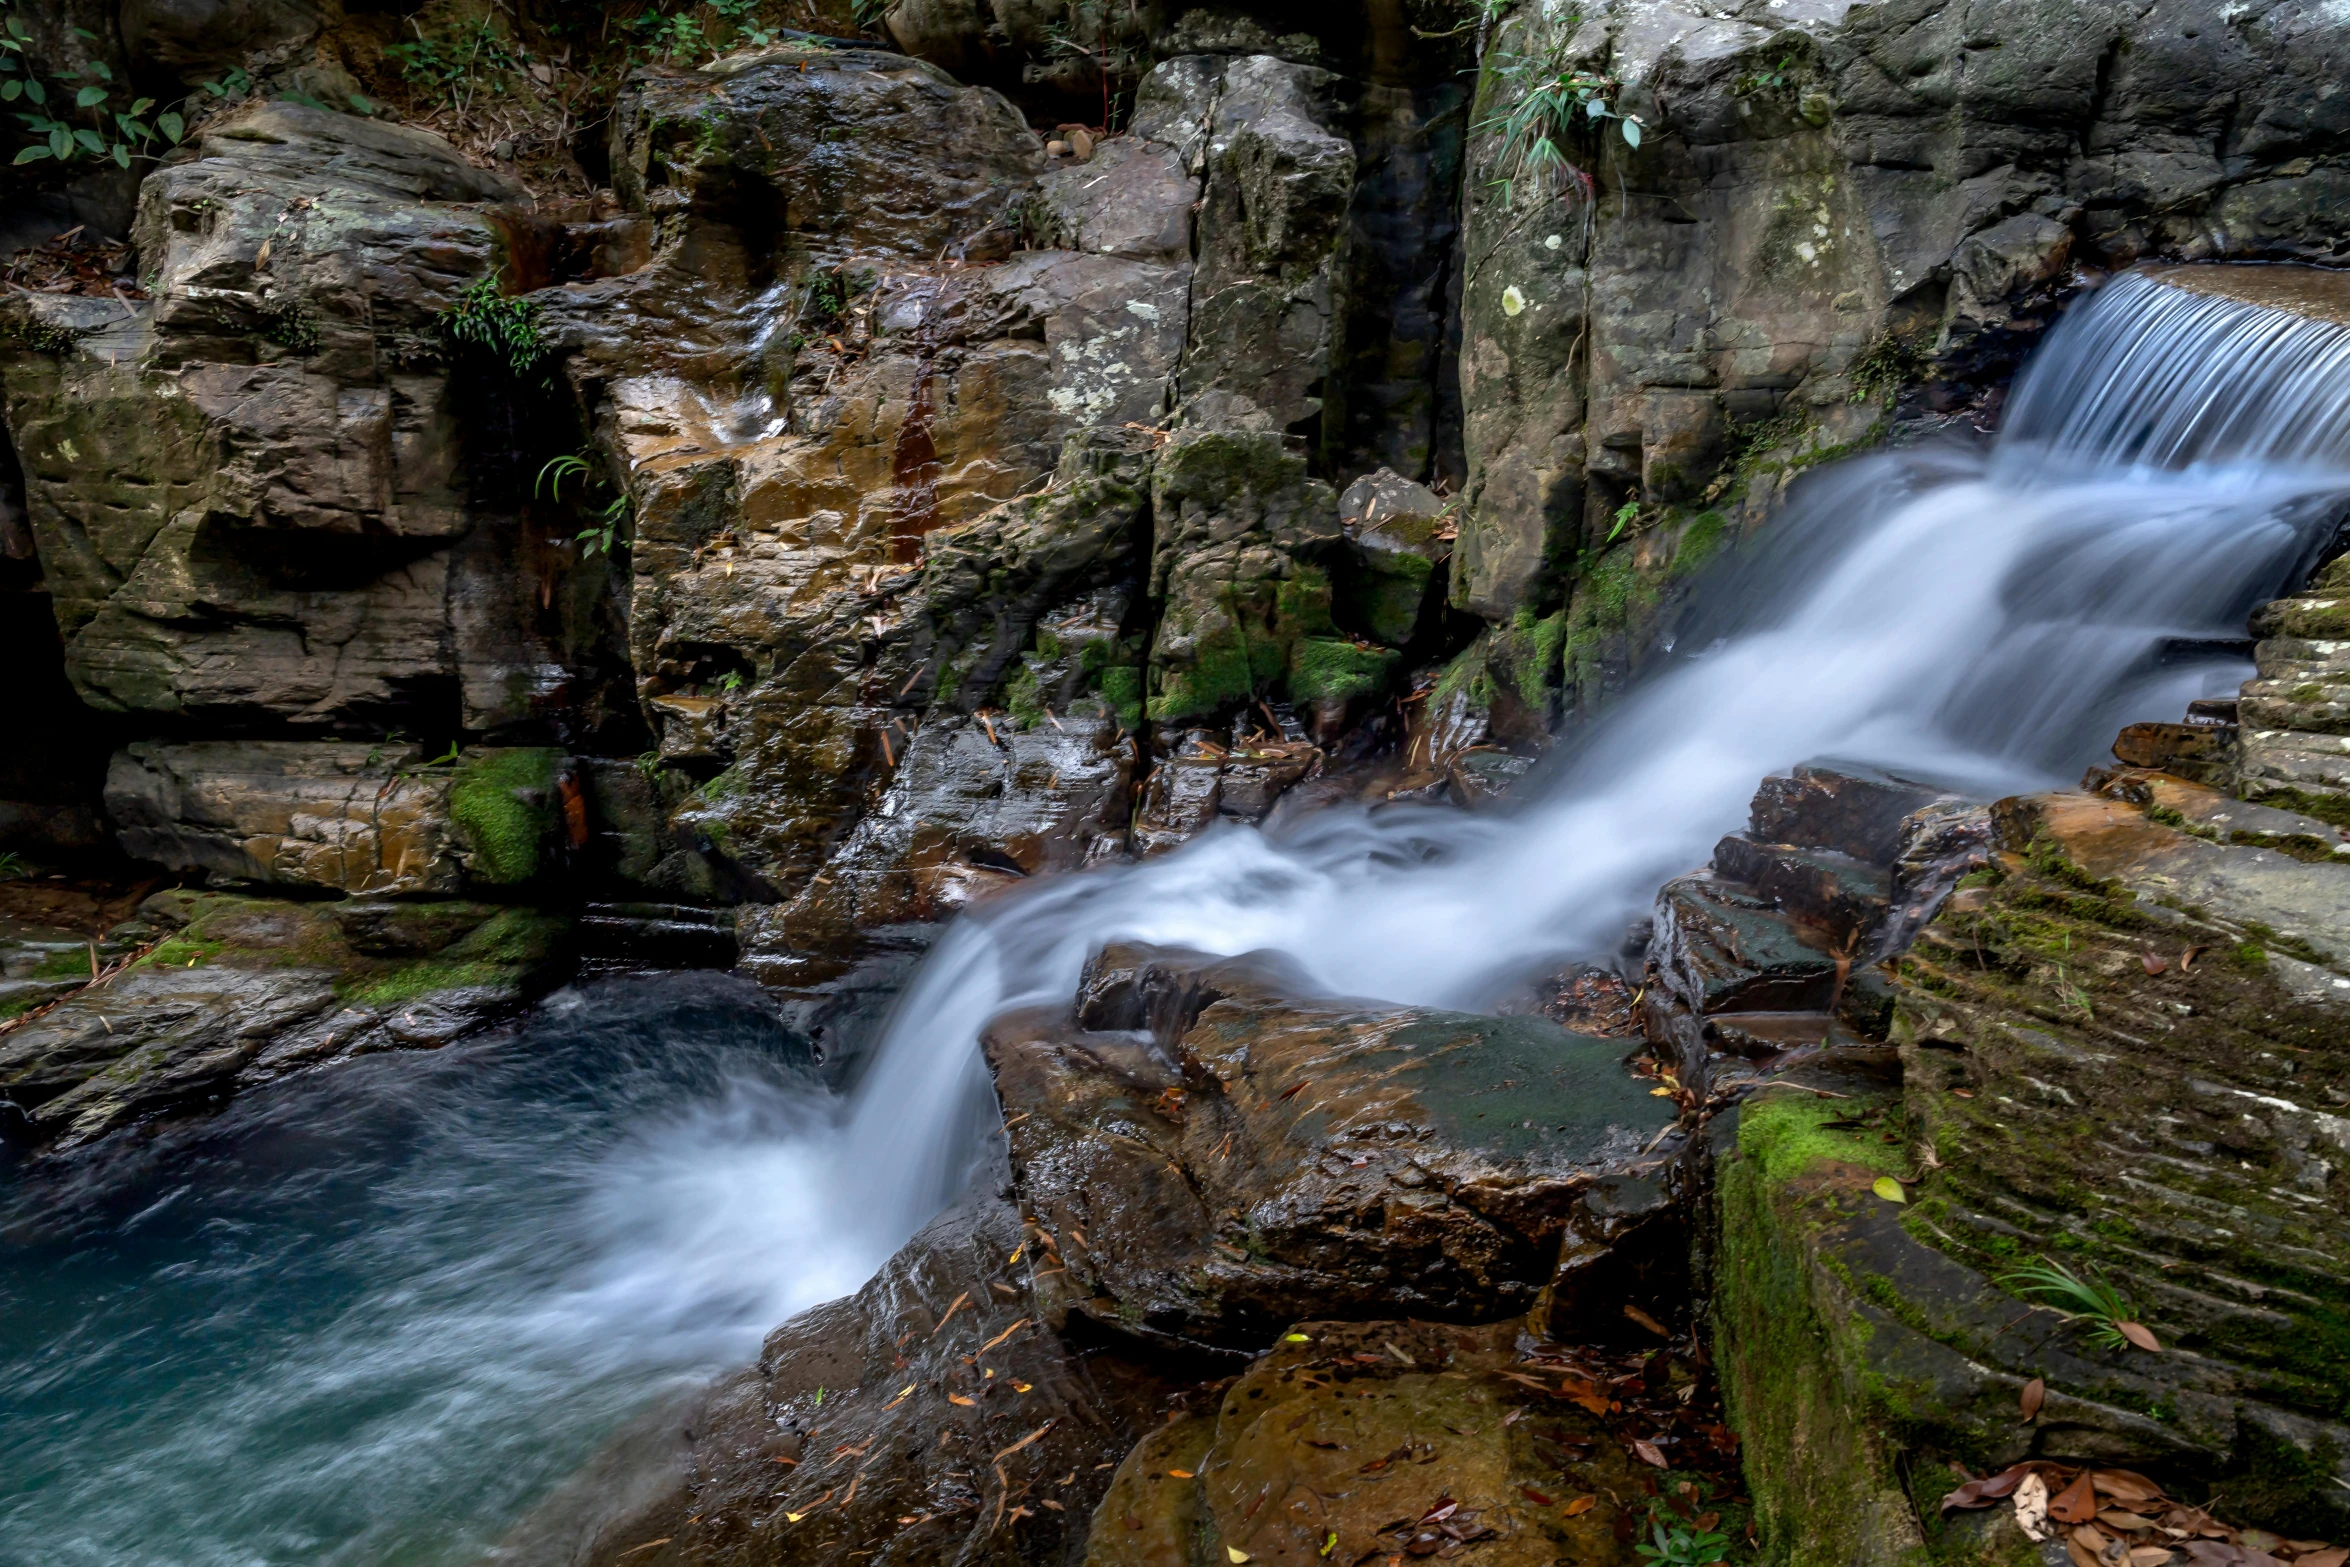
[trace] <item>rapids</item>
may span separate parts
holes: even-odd
[[[615,981],[564,994],[515,1031],[426,1058],[378,1057],[251,1095],[215,1121],[169,1134],[104,1182],[50,1173],[17,1182],[0,1249],[0,1559],[132,1565],[468,1561],[627,1415],[699,1373],[745,1358],[784,1315],[852,1288],[972,1177],[995,1120],[975,1033],[1002,1006],[1067,996],[1089,949],[1114,937],[1232,952],[1275,947],[1332,992],[1475,1007],[1561,957],[1614,951],[1661,881],[1704,859],[1766,773],[1827,754],[2002,791],[2071,782],[2124,721],[2167,718],[2244,678],[2244,616],[2307,571],[2350,489],[2350,330],[2121,277],[2072,312],[2031,364],[1988,451],[1953,444],[1869,457],[1812,476],[1788,515],[1713,573],[1654,673],[1545,767],[1522,809],[1483,817],[1421,806],[1320,813],[1278,836],[1227,826],[1162,859],[1034,884],[966,916],[942,934],[845,1094],[824,1087],[754,1001],[714,980]]]

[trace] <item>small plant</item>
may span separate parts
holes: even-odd
[[[1727,1536],[1676,1526],[1669,1533],[1661,1522],[1653,1525],[1653,1543],[1636,1546],[1637,1553],[1656,1567],[1711,1567],[1726,1560],[1729,1544]]]
[[[0,881],[24,879],[28,873],[25,863],[19,854],[12,852],[0,852]]]
[[[564,454],[550,460],[542,466],[534,483],[534,496],[544,493],[551,499],[559,501],[562,479],[576,475],[583,476],[582,483],[590,472],[590,465],[584,456],[579,454]]]
[[[441,316],[444,333],[451,343],[481,350],[502,361],[518,379],[536,369],[549,351],[537,328],[537,306],[528,299],[503,297],[494,277],[484,276],[468,286]]]
[[[1735,80],[1732,89],[1734,96],[1743,98],[1785,89],[1794,79],[1798,64],[1794,55],[1784,55],[1776,63],[1744,73]]]
[[[119,104],[112,69],[102,60],[92,59],[66,76],[47,83],[34,71],[28,53],[33,35],[21,18],[11,13],[0,31],[0,101],[28,104],[34,112],[20,112],[17,117],[37,138],[16,153],[13,162],[18,165],[51,159],[61,162],[110,159],[122,168],[130,167],[134,155],[146,155],[159,136],[177,146],[185,131],[185,117],[175,108],[154,115],[156,99],[138,98]],[[97,35],[79,27],[72,30],[86,40]]]
[[[704,34],[700,23],[687,13],[664,17],[657,11],[649,10],[627,24],[637,35],[651,58],[668,61],[681,57],[690,58],[704,43]]]
[[[1523,53],[1503,53],[1494,67],[1507,103],[1475,128],[1481,133],[1496,133],[1502,138],[1501,177],[1491,183],[1502,189],[1505,206],[1514,206],[1519,183],[1529,183],[1544,195],[1575,188],[1588,197],[1592,188],[1591,178],[1568,158],[1564,149],[1580,122],[1592,126],[1614,119],[1625,144],[1636,149],[1641,143],[1644,121],[1611,107],[1622,86],[1615,78],[1573,66],[1567,55],[1567,42],[1579,27],[1580,17],[1572,12],[1556,27],[1556,41]]]
[[[732,693],[743,685],[743,677],[740,672],[730,670],[716,679],[713,684],[722,692]]]
[[[1605,543],[1612,544],[1630,526],[1639,519],[1640,507],[1638,501],[1628,501],[1613,514],[1613,525]]]
[[[2021,1294],[2039,1296],[2068,1321],[2088,1323],[2091,1340],[2105,1347],[2117,1349],[2132,1345],[2155,1353],[2161,1348],[2153,1333],[2135,1320],[2131,1302],[2103,1274],[2091,1268],[2092,1278],[2084,1279],[2057,1262],[2044,1257],[2000,1277],[1998,1283]]]
[[[385,46],[384,54],[400,63],[405,79],[462,116],[483,96],[504,96],[514,85],[528,61],[510,45],[487,14],[468,25],[435,36],[426,34],[412,17],[415,41]]]
[[[625,495],[616,498],[598,513],[598,524],[579,531],[575,537],[583,546],[583,559],[592,558],[600,551],[608,556],[623,546],[618,539],[619,529],[629,516],[629,504]]]

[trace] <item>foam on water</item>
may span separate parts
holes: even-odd
[[[1116,937],[1229,952],[1276,947],[1332,992],[1471,1006],[1545,962],[1613,947],[1664,879],[1704,860],[1767,773],[1824,753],[2005,789],[2069,782],[2127,720],[2166,717],[2241,680],[2244,615],[2297,577],[2332,530],[2350,448],[2344,332],[2126,277],[2060,326],[2013,400],[2009,433],[1987,457],[1954,449],[1870,458],[1815,477],[1790,514],[1718,572],[1662,667],[1551,764],[1528,806],[1504,817],[1414,807],[1321,813],[1282,838],[1227,826],[1162,859],[1034,884],[956,922],[914,977],[845,1102],[779,1064],[774,1043],[729,1041],[743,1027],[582,1001],[531,1026],[531,1068],[378,1060],[255,1097],[209,1133],[245,1161],[236,1181],[160,1168],[136,1217],[94,1203],[84,1232],[0,1260],[0,1554],[39,1538],[42,1561],[213,1564],[463,1560],[619,1418],[675,1377],[749,1358],[761,1332],[797,1308],[852,1288],[965,1183],[995,1113],[974,1040],[1004,1005],[1067,997],[1091,948]],[[402,1096],[428,1091],[431,1110],[395,1136]]]

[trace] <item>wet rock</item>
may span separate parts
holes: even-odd
[[[141,906],[140,945],[101,978],[0,1035],[0,1089],[12,1106],[8,1139],[62,1152],[151,1117],[216,1104],[244,1086],[349,1055],[382,1049],[438,1047],[510,1009],[557,978],[564,967],[566,920],[525,910],[427,903],[388,906],[289,902],[185,892],[158,893]]]
[[[1340,518],[1348,546],[1338,584],[1339,617],[1382,643],[1402,647],[1417,629],[1436,568],[1449,554],[1446,522],[1451,506],[1425,487],[1383,469],[1355,480],[1340,498]]]
[[[1295,1316],[1402,1309],[1476,1320],[1527,1311],[1552,1277],[1563,1233],[1587,1221],[1586,1194],[1633,1168],[1670,1133],[1676,1109],[1622,1069],[1623,1043],[1571,1036],[1543,1019],[1482,1017],[1346,1001],[1302,999],[1299,985],[1266,963],[1111,947],[1089,965],[1074,1017],[1056,1008],[1014,1013],[992,1025],[982,1041],[1006,1112],[1017,1191],[1062,1268],[1045,1292],[1049,1310],[1151,1342],[1256,1347]]]
[[[1185,168],[1180,152],[1164,143],[1133,134],[1106,140],[1091,160],[1079,166],[1051,171],[1038,184],[1048,235],[1069,248],[1101,254],[1162,261],[1189,261],[1191,252],[1192,214],[1201,186]]]
[[[1392,650],[1344,637],[1332,617],[1332,584],[1322,557],[1341,539],[1334,496],[1284,444],[1264,413],[1233,403],[1212,403],[1209,416],[1178,431],[1161,452],[1153,480],[1153,593],[1166,601],[1151,655],[1149,717],[1165,722],[1209,714],[1274,690],[1315,711],[1326,729],[1354,703],[1382,691],[1397,658]]]
[[[1785,774],[1767,778],[1759,786],[1751,808],[1750,834],[1760,840],[1828,850],[1875,864],[1890,864],[1902,851],[1904,824],[1913,813],[1951,795],[1940,788],[1853,763],[1801,763]]]
[[[2346,766],[2339,736],[2350,731],[2349,662],[2345,660],[2343,634],[2350,626],[2350,557],[2327,565],[2299,596],[2270,602],[2253,616],[2257,678],[2244,685],[2239,709],[2241,722],[2235,789],[2246,798],[2322,818],[2339,826],[2350,824],[2350,766]]]
[[[1896,962],[1898,1073],[1884,1060],[1750,1099],[1716,1145],[1722,1225],[1718,1347],[1767,1529],[1828,1548],[1918,1537],[1898,1474],[1946,1458],[1986,1474],[2028,1455],[2133,1467],[2192,1497],[2224,1492],[2236,1514],[2312,1538],[2341,1532],[2344,1435],[2336,1310],[2350,1256],[2339,1187],[2347,980],[2342,956],[2295,931],[2341,929],[2350,868],[2220,839],[2240,812],[2272,843],[2306,835],[2206,788],[2157,774],[2121,773],[2099,795],[2049,794],[1997,802],[1994,854]],[[2161,1352],[2110,1344],[2092,1319],[2066,1318],[2007,1279],[2019,1263],[2046,1258],[2114,1286]],[[2047,1390],[2038,1420],[2017,1420],[2020,1390],[2037,1377]],[[1878,1194],[1885,1174],[1910,1183],[1899,1207]]]
[[[117,756],[108,776],[107,803],[126,853],[174,870],[201,872],[218,882],[249,883],[368,895],[449,894],[461,887],[524,886],[551,869],[560,850],[555,794],[561,752],[532,748],[474,749],[442,764],[428,763],[420,747],[337,742],[216,741],[174,745],[138,741]]]
[[[1009,103],[991,89],[962,85],[932,65],[880,50],[839,49],[786,43],[733,56],[715,70],[645,74],[634,81],[616,109],[615,187],[624,203],[642,208],[655,190],[675,189],[687,199],[690,224],[773,225],[759,209],[774,206],[794,247],[827,264],[854,255],[930,259],[944,252],[965,255],[981,234],[999,225],[1014,190],[1043,171],[1042,145]]]
[[[864,817],[810,884],[787,904],[743,912],[746,967],[765,984],[796,988],[840,977],[876,942],[927,946],[930,928],[964,905],[1035,875],[1069,870],[1124,849],[1133,748],[1104,714],[1022,728],[1013,720],[938,716],[904,740],[904,756],[879,807]]]
[[[1185,63],[1182,95],[1167,93],[1147,135],[1181,147],[1204,137],[1205,188],[1198,229],[1199,270],[1193,285],[1193,326],[1180,387],[1186,404],[1214,390],[1246,398],[1283,430],[1304,427],[1321,413],[1322,399],[1315,388],[1331,368],[1334,323],[1333,258],[1343,236],[1356,174],[1355,148],[1335,130],[1332,74],[1263,54]],[[1176,117],[1202,100],[1190,96],[1195,84],[1212,83],[1198,129]]]
[[[1157,1429],[1126,1456],[1094,1514],[1085,1552],[1086,1567],[1177,1567],[1198,1560],[1356,1560],[1473,1554],[1473,1560],[1503,1564],[1630,1561],[1629,1528],[1640,1483],[1622,1446],[1581,1413],[1544,1398],[1518,1351],[1515,1325],[1468,1329],[1419,1321],[1349,1322],[1300,1322],[1226,1389],[1212,1408]],[[1559,1454],[1584,1454],[1561,1473]]]
[[[2113,746],[2113,755],[2126,767],[2158,770],[2196,782],[2224,783],[2234,770],[2236,730],[2232,725],[2149,723],[2130,724],[2121,730]]]
[[[719,1564],[836,1559],[853,1549],[907,1567],[952,1560],[996,1566],[1076,1558],[1089,1516],[1120,1457],[1155,1423],[1171,1383],[1155,1370],[1049,1331],[1034,1285],[1039,1261],[1016,1212],[998,1199],[976,1199],[933,1221],[854,1295],[807,1311],[769,1336],[756,1366],[722,1379],[685,1421],[666,1496],[615,1518],[549,1520],[573,1536],[592,1532],[574,1561]]]
[[[2126,769],[2098,777],[2093,792],[2146,809],[2150,819],[2203,838],[2238,846],[2274,849],[2298,859],[2320,861],[2350,853],[2350,831],[2317,818],[2237,799],[2208,786],[2162,772]]]
[[[327,742],[216,741],[174,745],[138,741],[117,756],[108,774],[107,805],[127,854],[174,870],[200,872],[224,881],[282,885],[357,894],[452,893],[461,885],[460,846],[449,815],[449,776],[423,767],[422,748]]]

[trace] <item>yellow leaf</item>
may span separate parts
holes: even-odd
[[[1299,1333],[1286,1334],[1284,1342],[1299,1343],[1311,1342],[1309,1336]]]
[[[949,1403],[964,1407],[974,1407],[976,1403],[975,1399],[955,1394],[949,1394]]]
[[[1014,1381],[1012,1384],[1017,1391],[1024,1394],[1032,1390],[1032,1385],[1024,1382]]]
[[[1650,1097],[1673,1097],[1673,1091],[1670,1087],[1660,1086],[1650,1090]]]
[[[1195,1478],[1194,1471],[1179,1469],[1170,1469],[1166,1473],[1172,1477],[1184,1479]]]
[[[1227,1546],[1227,1556],[1231,1562],[1236,1564],[1248,1562],[1252,1559],[1249,1554],[1235,1547]]]
[[[800,1522],[804,1515],[800,1513],[790,1512],[787,1511],[785,1515],[788,1521],[794,1523]]]
[[[1900,1183],[1891,1176],[1879,1176],[1873,1184],[1873,1190],[1876,1195],[1887,1201],[1899,1204],[1906,1203],[1906,1195]]]

